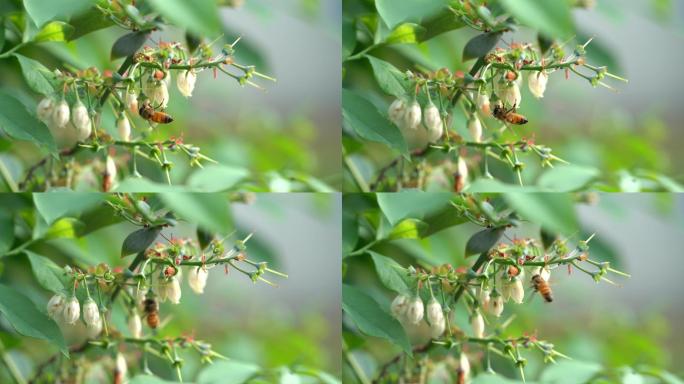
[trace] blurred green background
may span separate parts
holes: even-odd
[[[675,194],[600,194],[589,199],[593,203],[577,205],[576,210],[582,231],[568,241],[571,246],[595,231],[596,235],[590,243],[590,257],[597,261],[611,261],[611,266],[631,274],[629,279],[610,276],[619,285],[615,286],[602,282],[598,285],[588,276],[575,269],[570,276],[565,267],[553,270],[550,281],[554,294],[554,303],[545,303],[536,295],[530,300],[531,290],[526,288],[525,305],[506,304],[503,319],[515,313],[515,319],[504,334],[509,335],[533,334],[554,344],[557,350],[571,357],[574,364],[588,362],[587,367],[597,365],[612,369],[622,367],[664,369],[684,378],[684,332],[679,325],[684,319],[681,297],[684,291],[681,279],[684,269],[681,259],[681,239],[684,234],[684,196]],[[392,258],[402,265],[427,266],[450,263],[456,267],[468,265],[473,261],[464,259],[465,242],[481,228],[465,223],[421,240],[406,239],[394,241],[374,248],[378,253]],[[396,294],[382,288],[370,257],[356,256],[344,259],[348,266],[344,280],[364,290],[387,307]],[[401,352],[400,348],[378,338],[366,337],[364,345],[349,334],[344,337],[348,344],[362,346],[352,352],[367,372],[377,372],[377,368]],[[546,367],[537,352],[522,353],[527,358],[526,377],[531,381],[537,380]],[[526,223],[505,233],[509,238],[532,237],[539,239],[539,225]],[[495,371],[518,380],[517,370],[509,361],[495,360]],[[427,342],[429,333],[426,326],[409,334],[414,346]],[[456,324],[463,329],[470,329],[464,307],[456,308]],[[581,382],[573,373],[580,370],[565,366],[563,383]],[[344,378],[355,382],[346,364]]]
[[[192,293],[185,277],[182,283],[182,299],[179,305],[160,303],[160,317],[169,323],[160,331],[160,336],[193,335],[212,344],[213,349],[234,361],[255,364],[265,369],[287,366],[302,366],[339,376],[341,372],[340,339],[340,267],[334,263],[339,254],[341,226],[339,194],[259,194],[252,205],[230,204],[235,227],[240,235],[253,232],[246,251],[249,258],[256,261],[269,261],[272,267],[289,275],[288,279],[268,277],[279,286],[273,287],[263,283],[253,284],[249,278],[235,271],[226,275],[222,268],[212,268],[204,295]],[[121,259],[119,254],[123,240],[135,227],[125,222],[101,229],[82,238],[52,240],[33,250],[62,266],[68,264],[89,265],[105,262],[113,266],[127,266],[131,258]],[[57,348],[40,341],[24,337],[17,338],[10,333],[0,332],[0,336],[10,355],[27,377],[34,367],[57,352]],[[25,256],[4,259],[0,282],[21,290],[42,308],[50,297],[36,282]],[[183,377],[193,380],[201,368],[197,354],[190,351],[184,353]],[[168,237],[195,237],[196,225],[182,221],[178,226],[162,231]],[[85,339],[84,327],[80,324],[76,327],[62,327],[68,345],[79,344]],[[151,369],[163,378],[175,380],[174,370],[164,361],[151,359]],[[117,329],[127,332],[125,311],[118,304],[112,313],[112,320]],[[0,382],[11,382],[3,367],[0,371]],[[0,315],[0,328],[7,330],[9,326]]]
[[[568,81],[562,71],[552,73],[543,99],[537,100],[529,93],[525,79],[520,110],[531,122],[515,129],[519,136],[535,139],[536,143],[550,146],[558,156],[574,164],[593,167],[601,171],[602,179],[626,191],[639,190],[640,186],[631,176],[660,181],[664,187],[668,183],[661,175],[673,178],[680,183],[684,181],[684,156],[678,145],[684,138],[682,131],[682,91],[679,67],[684,54],[680,48],[684,42],[684,2],[668,0],[598,0],[581,2],[595,5],[592,9],[575,8],[573,12],[578,41],[583,43],[593,36],[593,41],[587,46],[588,62],[597,65],[607,65],[610,72],[629,79],[629,83],[608,81],[618,92],[599,87],[593,90],[589,83],[571,73]],[[453,71],[468,71],[475,61],[463,63],[461,59],[464,46],[478,32],[464,28],[439,36],[419,45],[405,44],[372,50],[372,55],[390,62],[401,70],[421,68],[433,71],[445,67]],[[345,62],[344,87],[360,90],[383,111],[392,100],[388,97],[378,98],[378,94],[384,95],[375,82],[368,60]],[[353,158],[367,179],[398,155],[380,144],[364,141],[364,150]],[[503,42],[536,42],[538,37],[528,28],[521,27],[517,32],[504,34]],[[530,156],[524,158],[526,166],[523,176],[526,186],[534,182],[541,171],[539,161]],[[467,138],[466,120],[461,109],[454,109],[454,128]],[[493,162],[495,176],[508,183],[517,183],[513,173]],[[371,2],[344,0],[345,12],[358,11],[358,3],[366,3],[371,10]],[[345,181],[345,190],[357,190],[350,178]],[[575,45],[571,42],[565,52],[570,54]],[[355,147],[350,143],[348,151]]]
[[[215,80],[211,70],[199,73],[194,95],[189,99],[182,98],[175,85],[175,77],[171,86],[168,112],[176,119],[171,125],[158,127],[151,138],[160,139],[183,136],[185,142],[199,145],[206,154],[225,165],[248,168],[253,174],[253,178],[266,184],[285,176],[303,180],[309,174],[339,189],[341,181],[340,152],[340,91],[341,13],[338,0],[285,0],[274,3],[267,0],[248,0],[239,8],[222,7],[220,16],[225,30],[223,43],[231,43],[241,35],[242,39],[236,46],[236,62],[247,65],[254,64],[258,71],[277,78],[277,83],[256,80],[265,90],[239,86],[236,81],[220,73]],[[123,59],[110,63],[109,56],[112,43],[127,31],[117,27],[111,27],[88,35],[73,42],[51,42],[20,50],[21,54],[40,61],[48,68],[85,68],[95,65],[100,71],[117,69]],[[11,141],[0,135],[0,159],[7,164],[15,178],[20,180],[25,168],[46,155],[30,144]],[[37,99],[26,86],[15,58],[0,60],[0,88],[37,103]],[[151,35],[154,41],[185,41],[182,30],[171,28]],[[190,169],[180,158],[174,165],[173,179],[176,183],[185,180]],[[143,166],[141,172],[157,181],[164,181],[162,173],[153,166]],[[110,108],[105,108],[103,127],[114,134],[114,117]],[[284,188],[282,182],[276,182],[271,189]],[[206,36],[206,42],[213,40],[217,36]]]

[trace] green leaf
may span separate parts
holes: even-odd
[[[393,227],[386,239],[388,240],[405,239],[417,239],[421,237],[421,233],[423,233],[429,227],[425,223],[420,220],[411,218],[408,218],[403,220]]]
[[[387,44],[414,44],[420,42],[422,37],[425,33],[425,29],[421,26],[417,24],[411,23],[403,23],[395,28],[385,39],[384,42]]]
[[[219,19],[219,11],[215,0],[195,0],[191,2],[184,0],[147,0],[152,7],[169,21],[181,28],[186,29],[200,36],[214,36],[221,33],[221,23]]]
[[[489,373],[483,373],[485,374],[480,374],[473,378],[472,384],[524,384],[522,381],[510,379],[503,376],[499,374]],[[528,384],[532,384],[528,381],[527,382]]]
[[[59,0],[59,5],[51,1],[41,0],[23,0],[25,9],[37,27],[41,27],[47,22],[59,18],[67,19],[72,16],[80,13],[84,11],[89,7],[96,3],[97,0]]]
[[[33,200],[37,210],[45,220],[47,224],[51,224],[59,218],[70,215],[77,216],[102,202],[104,199],[105,195],[100,193],[66,192],[49,192],[45,193],[33,193]]]
[[[232,228],[232,221],[226,196],[219,194],[181,193],[163,193],[161,196],[166,205],[174,211],[179,217],[183,218],[192,223],[196,223],[203,228],[212,232],[222,234],[228,233]]]
[[[400,294],[404,294],[409,295],[411,292],[410,285],[411,281],[407,274],[407,270],[392,259],[372,251],[368,251],[373,261],[378,277],[384,286],[391,290]]]
[[[127,383],[130,384],[174,384],[180,382],[172,381],[168,381],[160,378],[156,376],[148,375],[137,375]]]
[[[354,250],[357,242],[358,242],[358,227],[357,225],[358,221],[356,215],[349,211],[345,210],[342,216],[342,254],[346,255]]]
[[[78,232],[78,236],[81,237],[105,227],[122,222],[124,219],[120,216],[114,214],[113,210],[109,205],[101,204],[92,209],[85,212],[79,217],[84,226],[83,230]]]
[[[63,278],[64,270],[53,262],[53,261],[45,257],[29,251],[24,251],[28,258],[32,268],[33,273],[40,285],[46,289],[56,293],[62,292],[64,289],[64,280]]]
[[[10,213],[3,210],[0,213],[0,255],[2,255],[11,249],[12,245],[14,242],[14,216]]]
[[[468,241],[466,245],[465,252],[466,257],[477,254],[486,253],[500,240],[504,233],[506,228],[504,227],[498,227],[496,228],[488,228],[475,233]]]
[[[575,33],[571,13],[570,2],[566,1],[548,1],[526,0],[500,0],[500,2],[507,11],[519,21],[524,24],[540,31],[547,36],[555,38],[566,38]]]
[[[393,227],[402,220],[409,217],[421,219],[426,215],[445,207],[449,202],[452,196],[450,193],[428,193],[420,191],[405,191],[394,193],[376,193],[378,203],[383,213]]]
[[[42,27],[40,31],[33,37],[33,41],[36,43],[52,41],[66,41],[70,35],[74,32],[74,27],[64,22],[54,21],[49,23]]]
[[[415,0],[407,1],[385,0],[376,0],[375,3],[378,13],[389,28],[392,29],[401,23],[407,21],[419,21],[424,17],[431,16],[437,13],[444,7],[449,4],[449,0]]]
[[[403,97],[406,95],[409,84],[404,73],[403,73],[391,64],[383,60],[371,56],[367,56],[372,68],[376,80],[380,88],[386,93],[398,97]]]
[[[29,87],[36,92],[45,95],[50,95],[54,94],[54,86],[55,78],[54,74],[45,67],[39,62],[18,54],[13,54],[18,60],[24,77]]]
[[[458,15],[456,15],[451,9],[447,8],[427,19],[421,24],[425,30],[425,32],[422,36],[422,41],[426,41],[443,33],[464,27],[465,25]]]
[[[188,184],[191,189],[201,192],[217,192],[229,190],[249,175],[249,171],[243,168],[221,165],[210,165],[193,173],[188,180]]]
[[[197,384],[240,384],[245,383],[261,371],[260,367],[254,364],[230,360],[232,361],[222,361],[214,363],[201,371],[197,379]]]
[[[45,340],[59,347],[62,353],[68,357],[68,350],[63,337],[56,323],[50,319],[47,315],[37,309],[33,302],[26,296],[20,292],[10,287],[0,284],[0,312],[18,333],[24,336]]]
[[[196,235],[201,249],[205,249],[215,237],[213,233],[207,231],[200,227],[198,227],[196,231]]]
[[[463,61],[478,58],[486,55],[495,47],[501,37],[501,33],[484,33],[471,38],[466,44],[463,51]]]
[[[155,240],[161,231],[162,227],[149,227],[145,228],[139,229],[129,234],[123,242],[121,250],[121,257],[123,257],[145,251]]]
[[[342,24],[342,58],[343,60],[352,54],[356,46],[356,22],[352,19],[344,18]]]
[[[55,143],[47,127],[33,116],[20,101],[13,96],[8,94],[4,91],[0,91],[0,128],[9,136],[17,140],[30,141],[46,148],[52,152],[56,151]]]
[[[66,217],[58,220],[49,226],[45,232],[41,237],[44,240],[49,240],[59,238],[75,238],[83,229],[83,224],[78,220],[74,218],[70,218]]]
[[[342,288],[343,298],[342,306],[344,311],[351,319],[362,333],[371,336],[383,338],[393,343],[402,348],[405,353],[412,355],[412,349],[408,339],[400,323],[381,308],[378,302],[358,288],[343,284]]]
[[[574,165],[561,165],[550,169],[543,173],[539,178],[537,183],[540,187],[548,189],[555,192],[570,192],[583,189],[600,175],[600,171],[597,168]]]
[[[452,205],[448,205],[440,210],[426,216],[422,221],[428,226],[425,230],[421,232],[421,237],[428,237],[442,230],[468,222],[468,219],[463,215]]]
[[[401,133],[397,127],[389,122],[385,117],[381,115],[374,105],[363,97],[350,90],[342,89],[342,107],[343,122],[346,127],[356,133],[363,139],[382,143],[398,151],[408,157],[408,149],[405,141]]]
[[[495,193],[518,192],[524,193],[539,192],[540,188],[529,186],[522,186],[514,184],[506,184],[496,179],[482,178],[478,178],[471,184],[466,187],[465,191],[469,193]]]
[[[540,378],[540,382],[552,384],[561,384],[582,383],[587,382],[598,373],[602,371],[601,365],[595,363],[576,361],[567,361],[563,360],[555,364],[549,365],[543,372]]]
[[[137,31],[135,32],[128,33],[118,38],[113,45],[110,54],[112,60],[118,58],[131,56],[136,53],[149,37],[150,33],[148,32]]]
[[[576,232],[579,227],[578,220],[574,208],[573,200],[571,194],[533,193],[520,193],[516,192],[504,194],[505,198],[521,217],[545,228],[549,231],[565,235],[570,235]]]
[[[74,31],[70,36],[70,40],[74,40],[95,31],[113,26],[114,22],[102,12],[95,7],[91,7],[86,11],[75,16],[70,19],[70,24],[74,27]]]

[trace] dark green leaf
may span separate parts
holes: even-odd
[[[24,251],[28,258],[32,268],[33,273],[40,285],[46,289],[56,293],[62,292],[64,289],[64,270],[57,265],[51,260],[45,257],[29,251]]]
[[[345,284],[344,283],[342,288],[343,294],[343,310],[351,319],[362,333],[371,336],[383,338],[395,344],[403,349],[405,353],[412,355],[412,349],[408,339],[400,323],[381,308],[379,304],[371,297],[359,289]]]
[[[110,27],[114,25],[113,21],[102,12],[95,7],[91,7],[86,11],[75,16],[70,19],[70,23],[74,28],[74,32],[69,36],[70,40],[74,40],[92,32],[102,29]]]
[[[122,36],[118,39],[116,41],[112,47],[111,52],[111,59],[115,59],[123,57],[127,57],[135,54],[138,50],[145,42],[149,36],[149,32],[138,31],[129,33]]]
[[[3,50],[6,39],[5,32],[5,18],[4,16],[0,16],[0,52],[4,51]]]
[[[44,147],[53,152],[56,151],[55,143],[51,135],[46,126],[32,115],[19,100],[3,91],[0,91],[0,128],[9,136],[15,139],[29,141]]]
[[[107,205],[101,204],[94,208],[85,212],[80,216],[80,220],[84,225],[83,231],[79,231],[78,236],[81,237],[105,227],[124,221],[119,215],[115,215],[111,207]]]
[[[538,33],[537,38],[540,49],[542,54],[546,54],[546,53],[553,44],[554,43],[553,39],[551,39],[547,37],[542,33]]]
[[[201,249],[205,249],[211,242],[214,238],[214,234],[200,227],[198,227],[196,231],[198,242],[201,248]]]
[[[37,309],[30,299],[20,292],[10,287],[0,284],[0,312],[18,333],[24,336],[45,340],[59,347],[63,354],[68,356],[68,349],[60,330],[54,321],[53,321],[45,314]]]
[[[346,210],[343,212],[342,223],[342,254],[345,255],[353,251],[358,241],[358,221],[356,215]]]
[[[33,200],[37,210],[45,220],[47,224],[51,224],[59,218],[69,215],[77,216],[102,202],[105,196],[104,194],[98,193],[68,192],[49,192],[47,193],[33,193]]]
[[[392,29],[403,22],[408,21],[419,21],[424,17],[432,16],[438,12],[448,4],[449,0],[417,0],[407,1],[385,0],[376,0],[375,5],[379,14],[387,26]]]
[[[185,219],[191,223],[195,223],[207,230],[220,234],[228,233],[232,228],[232,219],[230,213],[228,201],[225,195],[217,194],[187,193],[163,193],[161,196],[166,205],[170,208],[181,218]]]
[[[14,241],[14,216],[9,212],[2,210],[0,213],[0,255],[2,255],[9,250],[10,250]]]
[[[555,38],[566,38],[574,33],[574,26],[571,15],[570,2],[566,1],[548,1],[526,0],[500,0],[500,2],[507,11],[522,23],[538,30],[547,36]]]
[[[37,27],[43,26],[46,22],[60,18],[67,19],[73,15],[79,14],[96,3],[97,0],[59,0],[59,5],[51,1],[41,0],[23,0],[27,12]]]
[[[59,21],[54,21],[49,23],[42,27],[40,31],[33,37],[33,41],[37,43],[43,42],[54,41],[66,41],[73,32],[74,31],[74,27],[66,23]]]
[[[376,81],[381,89],[388,94],[398,97],[403,97],[406,95],[409,84],[404,73],[403,73],[391,64],[387,62],[371,56],[367,56],[373,70]]]
[[[352,54],[356,46],[356,25],[354,20],[345,18],[342,24],[342,59],[346,58]]]
[[[468,219],[463,215],[453,206],[447,205],[446,207],[427,216],[422,220],[428,226],[425,230],[421,232],[421,237],[428,237],[442,230],[468,222]]]
[[[372,251],[367,251],[371,256],[375,266],[376,271],[380,280],[384,286],[391,290],[400,294],[410,295],[411,291],[409,287],[411,282],[406,269],[390,258],[384,256]]]
[[[579,228],[578,221],[574,208],[573,197],[569,194],[543,193],[521,193],[516,192],[503,194],[511,207],[515,209],[519,216],[545,228],[553,232],[565,235],[570,235],[576,232]]]
[[[468,41],[463,50],[463,61],[478,58],[484,56],[492,50],[496,45],[501,37],[501,33],[484,33],[474,37]]]
[[[141,252],[147,249],[155,240],[161,231],[161,227],[151,227],[139,229],[133,232],[127,236],[122,245],[121,253],[121,257],[123,257]]]
[[[29,87],[34,91],[44,95],[52,95],[54,92],[54,86],[55,78],[54,74],[45,67],[39,62],[18,54],[13,54],[18,60],[24,77]]]
[[[540,235],[544,249],[548,249],[558,237],[555,233],[549,231],[542,227],[540,231]]]
[[[486,253],[495,245],[496,245],[503,235],[505,231],[506,227],[499,227],[495,228],[488,228],[475,233],[468,241],[466,245],[465,252],[466,257],[477,254]]]
[[[452,196],[450,193],[428,193],[420,191],[405,191],[396,193],[380,193],[376,194],[378,203],[383,213],[393,227],[405,218],[414,218],[421,219],[426,215],[434,212],[445,207],[449,202]]]
[[[375,107],[375,106],[363,97],[350,90],[342,89],[343,117],[343,122],[346,127],[354,132],[362,138],[368,140],[383,143],[405,155],[408,156],[408,151],[406,143],[401,133],[397,127],[389,122]]]
[[[148,0],[149,4],[166,19],[177,26],[196,34],[200,36],[215,36],[221,33],[221,23],[219,19],[219,11],[215,0],[195,0],[191,2],[184,0]]]
[[[194,53],[201,43],[202,41],[201,37],[189,32],[186,32],[185,37],[186,42],[188,49],[190,53]]]
[[[230,361],[222,361],[212,364],[201,371],[197,379],[197,384],[239,384],[246,383],[252,378],[261,370],[259,366],[249,363],[245,363],[232,360]]]
[[[425,32],[422,36],[422,41],[426,41],[443,33],[464,27],[465,25],[457,15],[450,9],[446,8],[433,16],[425,20],[421,25],[425,28]]]
[[[243,168],[223,165],[211,165],[194,172],[188,179],[188,184],[192,190],[200,192],[217,192],[229,190],[249,175],[249,171]]]

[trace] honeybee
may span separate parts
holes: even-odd
[[[545,301],[549,303],[553,301],[553,294],[549,284],[539,274],[535,274],[531,279],[534,290],[538,292],[542,296]]]
[[[143,119],[151,121],[156,123],[165,124],[172,123],[173,119],[170,115],[163,112],[155,110],[151,105],[149,100],[147,100],[139,107],[139,114]]]
[[[516,125],[522,125],[527,123],[528,121],[526,117],[522,115],[515,112],[516,108],[515,105],[509,109],[504,109],[506,108],[498,103],[494,108],[493,112],[493,116],[500,120]]]
[[[159,312],[158,314],[159,308],[158,303],[155,298],[149,297],[143,301],[143,309],[146,316],[148,326],[153,329],[157,328],[159,324]]]

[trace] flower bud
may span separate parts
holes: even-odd
[[[439,111],[437,107],[431,102],[430,102],[428,106],[424,109],[423,114],[424,124],[427,129],[428,133],[428,137],[429,141],[433,143],[438,141],[441,137],[443,133],[443,126]]]
[[[86,106],[78,99],[71,109],[71,120],[75,128],[80,131],[86,129],[90,124],[90,118]]]
[[[491,113],[490,106],[490,101],[489,96],[485,93],[479,93],[477,97],[476,104],[479,110],[486,115],[488,115]]]
[[[406,102],[400,98],[396,98],[391,104],[388,109],[388,119],[396,125],[400,127],[403,123],[404,117],[406,110]]]
[[[129,317],[128,322],[128,327],[132,337],[136,338],[140,338],[142,335],[142,323],[141,318],[136,311]]]
[[[390,307],[392,315],[397,319],[402,319],[406,312],[408,308],[407,307],[409,299],[406,295],[401,294],[396,296],[392,302]]]
[[[57,315],[62,313],[66,302],[66,298],[63,294],[59,293],[51,297],[47,305],[47,313],[52,319],[56,319]]]
[[[105,162],[105,168],[103,176],[103,183],[102,188],[104,192],[110,191],[116,180],[117,174],[117,170],[116,165],[112,157],[112,156],[107,155]]]
[[[92,298],[87,298],[83,306],[83,317],[85,322],[87,326],[93,326],[97,324],[100,320],[100,315],[98,307],[96,303]]]
[[[208,276],[208,271],[203,267],[198,267],[196,268],[194,267],[190,269],[188,277],[188,283],[191,288],[194,292],[198,294],[202,294],[206,285]]]
[[[515,303],[520,304],[523,302],[524,296],[524,289],[522,281],[520,278],[514,278],[510,284],[510,297]]]
[[[116,356],[115,363],[115,369],[114,373],[115,379],[114,381],[118,383],[123,383],[125,378],[127,374],[127,364],[125,359],[123,355],[119,351]]]
[[[70,119],[70,112],[69,107],[66,101],[63,99],[56,104],[52,114],[52,119],[51,121],[53,126],[57,128],[62,128],[67,125]]]
[[[468,382],[468,377],[469,379],[471,369],[469,361],[466,354],[462,352],[459,359],[459,365],[457,370],[458,376],[457,383],[464,383]]]
[[[489,312],[493,315],[497,317],[500,317],[504,309],[504,298],[496,291],[492,293],[489,308]]]
[[[410,301],[406,314],[406,318],[410,323],[415,324],[419,323],[423,319],[424,311],[424,306],[422,301],[419,296],[417,296]]]
[[[504,108],[509,107],[519,107],[521,102],[521,95],[519,85],[515,82],[509,82],[500,86],[499,91],[499,97],[502,101],[504,105]]]
[[[444,316],[442,316],[442,317],[430,323],[430,325],[431,337],[435,339],[440,337],[444,332],[446,328],[446,320]]]
[[[167,86],[166,82],[151,79],[147,81],[144,93],[148,97],[153,108],[159,108],[164,109],[168,106],[169,95]]]
[[[193,69],[180,73],[177,78],[177,86],[180,93],[185,97],[191,97],[195,86],[197,75]]]
[[[463,183],[467,183],[468,177],[468,168],[463,156],[459,156],[457,163],[457,172],[462,179]]]
[[[538,98],[542,98],[545,91],[548,80],[548,73],[542,71],[532,73],[528,77],[528,86],[530,91],[534,97]]]
[[[483,338],[484,336],[485,327],[484,320],[482,316],[479,311],[476,311],[474,315],[471,318],[471,325],[474,337],[479,338]]]
[[[169,278],[165,285],[166,296],[171,303],[175,304],[179,304],[181,296],[181,287],[178,279],[174,276]]]
[[[44,97],[39,103],[37,107],[36,113],[38,118],[43,122],[47,124],[50,120],[53,113],[53,109],[55,105],[54,100],[50,97]]]
[[[480,305],[486,310],[488,307],[490,303],[491,298],[490,295],[490,291],[487,289],[482,289],[480,290],[479,299]]]
[[[438,322],[443,319],[444,315],[440,303],[433,297],[429,302],[427,306],[427,319],[429,323]]]
[[[130,112],[134,113],[138,113],[138,101],[137,94],[133,91],[127,91],[125,97],[125,103],[126,107]]]
[[[117,119],[117,123],[116,123],[119,135],[122,141],[130,141],[131,129],[130,123],[128,119],[123,112],[120,117]]]
[[[103,319],[100,317],[96,323],[87,326],[87,333],[89,338],[94,339],[98,337],[101,333],[103,328]]]
[[[66,303],[63,314],[64,319],[65,323],[70,324],[74,324],[79,319],[80,315],[80,305],[78,300],[75,296],[71,296]]]
[[[467,126],[470,133],[471,137],[474,142],[478,143],[482,141],[482,126],[480,121],[474,114],[469,120]]]
[[[413,129],[417,128],[420,123],[422,118],[421,114],[421,110],[420,106],[418,102],[414,100],[409,106],[406,111],[404,118],[404,123],[406,128]]]

